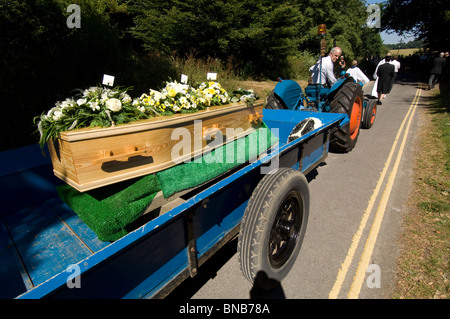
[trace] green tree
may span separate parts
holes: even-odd
[[[358,52],[358,57],[382,56],[386,53],[384,47],[379,30],[374,28],[363,27],[362,32],[361,36],[363,40],[362,42],[363,44]]]
[[[0,90],[3,115],[8,119],[1,127],[0,138],[0,148],[6,148],[28,144],[38,140],[32,134],[34,130],[33,117],[51,108],[57,100],[65,99],[73,89],[94,85],[100,82],[104,73],[121,74],[128,62],[128,47],[124,41],[126,36],[126,19],[121,19],[126,13],[126,7],[122,1],[110,0],[105,1],[87,0],[31,0],[27,1],[15,0],[0,0]],[[79,5],[81,10],[81,28],[69,28],[66,21],[72,12],[67,12],[68,6],[73,3]],[[119,84],[124,78],[118,76]]]
[[[131,30],[132,35],[142,41],[146,50],[160,52],[166,54],[175,53],[181,55],[193,52],[200,58],[213,57],[226,61],[231,58],[237,63],[236,67],[246,74],[259,75],[267,74],[275,64],[284,62],[287,56],[292,53],[295,48],[295,39],[299,12],[295,6],[291,5],[286,1],[250,0],[191,0],[155,1],[128,1],[129,9],[135,16],[135,25]]]
[[[320,46],[317,34],[317,26],[320,24],[326,24],[327,28],[327,34],[325,38],[327,42],[327,50],[329,50],[334,46],[339,46],[343,49],[343,53],[348,59],[352,59],[364,56],[367,50],[366,36],[369,34],[365,25],[368,14],[363,0],[356,0],[343,1],[335,0],[299,0],[297,4],[302,15],[301,26],[299,30],[299,50],[306,50],[312,53],[319,53]]]
[[[246,73],[258,76],[267,76],[271,78],[275,78],[279,75],[279,71],[285,67],[287,63],[287,57],[295,53],[298,44],[297,31],[299,27],[298,19],[300,13],[297,7],[283,1],[262,1],[251,8],[247,8],[248,14],[240,17],[239,22],[240,28],[232,31],[229,35],[228,41],[230,44],[229,48],[223,53],[228,56],[233,56],[237,58],[239,66]]]
[[[386,30],[392,30],[400,34],[408,33],[412,33],[419,39],[424,40],[426,46],[432,50],[449,50],[450,42],[450,35],[448,31],[450,28],[450,7],[447,0],[436,0],[432,1],[422,0],[388,0],[383,8],[381,18],[382,28]]]

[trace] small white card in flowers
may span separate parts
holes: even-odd
[[[216,80],[217,78],[217,73],[207,73],[207,80]]]
[[[102,84],[104,85],[113,86],[115,77],[110,75],[104,74],[103,76],[103,80]]]

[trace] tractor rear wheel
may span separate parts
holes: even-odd
[[[363,99],[362,88],[359,84],[352,82],[346,82],[343,86],[336,94],[331,102],[330,107],[331,108],[330,112],[335,113],[343,113],[347,114],[350,120],[348,124],[338,128],[333,133],[333,137],[330,143],[330,150],[337,152],[349,152],[355,147],[360,131],[363,107]]]

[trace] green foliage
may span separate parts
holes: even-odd
[[[431,1],[423,0],[388,0],[383,9],[382,20],[382,28],[393,30],[401,34],[406,33],[412,33],[418,38],[424,40],[426,46],[432,50],[448,50],[450,43],[450,37],[447,31],[450,27],[450,14],[448,0],[435,0]]]
[[[209,1],[202,0],[172,1],[129,1],[129,10],[135,14],[134,20],[135,25],[130,32],[138,39],[142,40],[145,48],[150,51],[156,51],[168,54],[175,51],[178,55],[195,54],[196,58],[205,59],[211,57],[219,59],[225,62],[233,60],[241,75],[253,75],[260,76],[264,75],[284,61],[296,48],[296,37],[298,8],[287,3],[277,3],[273,1],[234,0],[228,1],[223,0]]]
[[[71,94],[73,89],[92,86],[101,82],[103,74],[111,74],[116,76],[115,84],[123,86],[133,86],[139,93],[159,85],[170,76],[174,76],[174,69],[166,57],[142,55],[134,48],[138,45],[128,32],[133,22],[127,11],[125,1],[115,0],[31,0],[27,1],[17,0],[0,0],[0,90],[3,116],[7,119],[0,129],[0,148],[5,149],[35,143],[33,118],[53,106],[56,102]],[[81,15],[81,28],[69,28],[66,22],[71,13],[66,9],[72,3],[80,5]]]
[[[376,56],[384,56],[387,52],[381,38],[377,29],[372,29],[365,27],[367,28],[363,28],[361,37],[364,39],[364,45],[360,47],[359,52],[359,56],[365,57]]]
[[[297,1],[302,14],[301,21],[302,28],[299,31],[299,49],[318,54],[320,50],[320,46],[317,34],[317,26],[320,24],[326,24],[327,28],[327,34],[325,38],[327,41],[327,50],[329,51],[332,47],[337,46],[341,47],[347,60],[358,59],[372,55],[377,55],[381,49],[382,43],[380,35],[376,29],[370,29],[365,25],[368,14],[363,0],[350,0],[346,1],[334,0],[310,0],[306,1]]]
[[[2,96],[3,115],[8,119],[2,127],[0,142],[2,148],[15,147],[28,143],[34,129],[32,120],[34,116],[49,108],[60,98],[67,95],[74,88],[88,86],[99,82],[103,73],[107,73],[124,56],[120,41],[119,28],[112,25],[110,17],[114,15],[117,1],[98,2],[93,0],[76,1],[68,0],[32,0],[28,1],[12,0],[8,1],[0,0],[0,50],[1,54],[0,67],[2,74],[0,78],[0,92]],[[81,28],[70,29],[65,22],[70,14],[66,9],[70,3],[80,4],[82,15]]]
[[[336,45],[341,46],[347,59],[360,58],[367,55],[376,55],[382,45],[379,33],[364,26],[367,15],[363,0],[256,0],[37,0],[0,0],[0,69],[2,73],[0,84],[4,115],[9,120],[0,130],[0,148],[8,148],[32,143],[29,137],[34,130],[33,117],[52,107],[56,101],[71,95],[71,90],[93,86],[101,82],[103,73],[116,76],[115,85],[134,87],[134,92],[144,92],[151,88],[158,89],[167,79],[179,79],[181,71],[197,81],[204,81],[204,70],[209,68],[208,72],[219,72],[219,80],[233,90],[232,82],[236,77],[259,79],[283,77],[304,77],[307,69],[317,58],[319,51],[319,40],[317,34],[317,24],[327,23],[327,50]],[[66,23],[71,12],[66,12],[69,4],[78,4],[81,10],[81,28],[69,28]],[[194,59],[199,61],[201,71],[195,69]]]
[[[288,57],[296,55],[298,51],[307,51],[314,54],[319,54],[319,43],[317,35],[317,25],[323,23],[327,24],[328,32],[326,37],[328,50],[336,45],[340,46],[348,59],[361,58],[368,55],[379,55],[382,49],[382,42],[378,31],[365,26],[367,14],[364,2],[360,0],[341,1],[337,0],[269,1],[265,0],[217,0],[211,1],[201,0],[173,1],[152,0],[128,1],[128,10],[133,13],[134,25],[130,31],[134,38],[141,40],[144,48],[151,52],[158,52],[169,55],[174,52],[181,56],[194,54],[196,58],[205,59],[210,57],[221,60],[225,64],[232,60],[239,76],[266,77],[275,78],[289,68],[290,63]]]

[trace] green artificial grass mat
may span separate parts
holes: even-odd
[[[238,165],[246,162],[264,152],[278,140],[265,125],[260,129],[244,137],[217,148],[206,154],[187,163],[175,166],[171,168],[157,173],[156,175],[161,186],[165,198],[182,190],[197,186],[218,176],[224,173]]]
[[[265,151],[278,140],[264,124],[262,128],[244,137],[229,143],[187,163],[183,163],[157,173],[107,186],[81,193],[69,185],[63,184],[57,187],[58,195],[102,241],[115,241],[128,233],[127,226],[141,216],[143,212],[151,203],[158,192],[162,191],[165,198],[177,192],[200,185],[257,156]]]
[[[94,231],[100,240],[105,241],[115,241],[128,233],[126,226],[137,219],[152,200],[160,189],[156,176],[153,174],[143,177],[123,182],[82,193],[67,184],[58,185],[57,190],[60,197],[80,218],[90,228]]]

